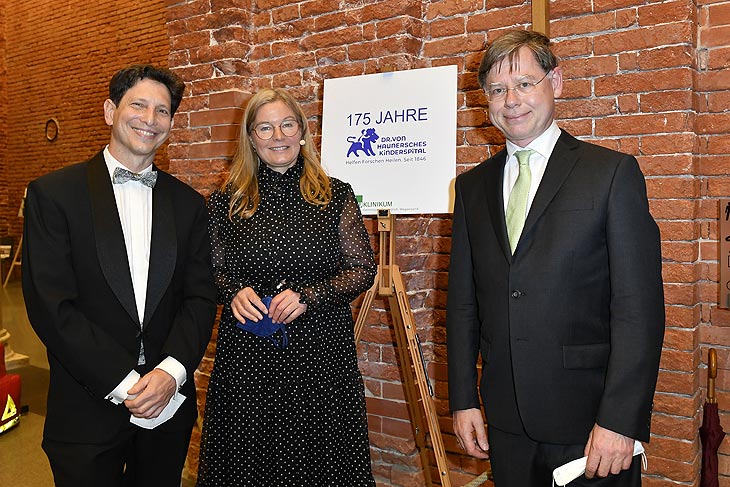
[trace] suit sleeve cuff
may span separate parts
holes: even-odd
[[[119,384],[116,388],[107,395],[104,399],[108,400],[117,405],[122,403],[128,396],[127,391],[133,387],[139,380],[140,376],[138,372],[133,369]]]
[[[187,373],[185,368],[179,361],[172,357],[168,356],[154,368],[160,369],[168,373],[175,379],[178,392],[187,380]]]

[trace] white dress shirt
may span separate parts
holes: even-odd
[[[507,140],[506,144],[506,148],[508,156],[503,175],[503,201],[505,214],[508,203],[510,193],[517,179],[519,172],[519,165],[514,153],[519,150],[527,149],[531,149],[535,152],[530,156],[529,163],[531,174],[531,183],[528,197],[527,208],[528,214],[537,191],[545,171],[548,161],[556,144],[561,132],[555,121],[554,120],[547,130],[525,147],[520,147],[513,143]]]
[[[122,226],[140,326],[144,327],[144,317],[148,277],[152,226],[152,197],[153,189],[137,181],[129,181],[123,184],[113,184],[114,195]],[[139,380],[140,375],[133,369],[127,376],[106,398],[118,405],[128,398],[127,391]],[[183,365],[172,357],[167,357],[156,367],[168,373],[175,379],[178,390],[185,383],[187,374]],[[111,181],[116,167],[128,169],[111,155],[107,146],[103,153]],[[145,361],[144,350],[141,345],[138,365],[143,365]],[[151,165],[141,171],[141,173],[149,172],[153,169]]]

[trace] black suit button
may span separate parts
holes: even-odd
[[[517,290],[513,290],[511,293],[511,297],[517,299],[519,299],[523,294],[521,291]]]

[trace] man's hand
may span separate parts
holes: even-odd
[[[489,446],[483,418],[480,410],[476,408],[458,410],[453,412],[453,421],[454,431],[460,446],[466,453],[477,458],[484,459],[489,459]]]
[[[141,418],[149,419],[157,417],[167,405],[175,393],[177,387],[175,379],[168,373],[160,369],[154,369],[142,377],[128,392],[129,398],[123,402],[132,415]]]
[[[589,436],[588,441],[584,450],[584,454],[587,458],[586,470],[585,475],[589,480],[595,476],[600,477],[606,477],[610,474],[618,474],[623,470],[628,470],[632,464],[634,445],[634,439],[624,436],[595,424]]]

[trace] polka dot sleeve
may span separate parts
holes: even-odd
[[[226,263],[226,251],[225,240],[222,234],[222,230],[228,219],[228,213],[229,197],[220,191],[215,191],[210,197],[208,202],[209,220],[209,233],[211,241],[212,261],[214,272],[214,276],[218,291],[218,304],[229,304],[238,291],[244,288],[244,284],[234,279],[228,270]]]
[[[324,304],[331,304],[340,305],[349,303],[372,286],[377,269],[369,237],[363,223],[362,216],[351,186],[333,178],[333,192],[340,191],[344,193],[344,203],[338,226],[340,261],[338,272],[332,278],[307,285],[299,285],[298,289],[302,294],[303,301],[307,303],[309,307],[316,308]]]

